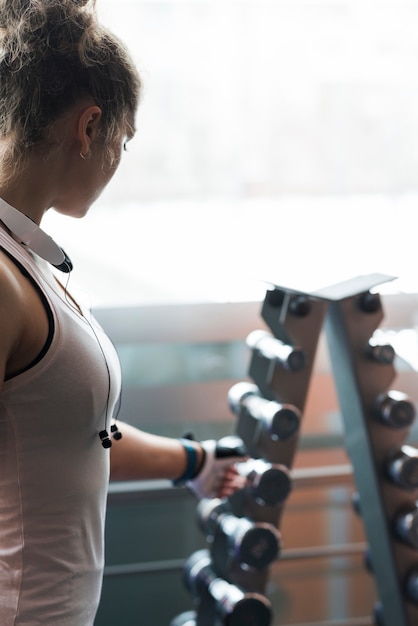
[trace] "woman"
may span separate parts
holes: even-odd
[[[134,134],[134,121],[140,93],[140,79],[123,45],[96,21],[94,2],[65,0],[0,0],[0,443],[0,626],[91,626],[99,601],[103,563],[103,530],[109,470],[113,479],[169,478],[185,481],[201,496],[227,495],[233,487],[236,474],[231,467],[232,457],[221,460],[214,454],[215,442],[196,443],[155,436],[111,421],[120,391],[120,366],[112,345],[94,319],[74,301],[51,269],[51,263],[68,274],[72,265],[63,251],[38,226],[50,207],[67,216],[83,217],[108,183],[118,167],[124,145]]]

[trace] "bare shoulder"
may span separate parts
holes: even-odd
[[[24,313],[25,301],[20,280],[13,265],[7,257],[0,250],[0,383],[4,378],[4,374],[8,360],[18,344],[21,334],[24,321]]]
[[[4,311],[9,312],[13,309],[15,316],[20,312],[15,307],[23,306],[21,280],[20,282],[19,272],[16,267],[4,253],[0,249],[0,312]]]

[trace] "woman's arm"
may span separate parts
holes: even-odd
[[[183,474],[186,466],[187,458],[184,446],[177,439],[150,434],[125,423],[118,421],[118,426],[123,438],[112,445],[111,452],[111,480],[135,480],[166,479],[175,480]],[[197,466],[201,465],[204,453],[202,447],[196,442],[190,442],[196,450],[197,458]]]
[[[140,430],[128,424],[118,421],[118,426],[123,438],[113,444],[110,451],[111,480],[139,480],[162,479],[176,480],[183,477],[192,457],[192,465],[191,470],[195,475],[191,479],[189,475],[186,484],[198,497],[226,497],[243,486],[243,480],[236,470],[234,464],[247,458],[242,450],[226,446],[222,446],[222,456],[218,455],[217,442],[213,440],[203,442],[187,441],[187,447],[193,451],[192,455],[186,451],[185,442],[177,439],[150,434]]]

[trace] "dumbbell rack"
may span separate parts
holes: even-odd
[[[390,388],[396,374],[393,362],[395,354],[391,345],[377,343],[372,336],[384,318],[381,299],[376,290],[376,286],[393,279],[386,275],[374,274],[355,278],[312,293],[276,286],[266,292],[261,314],[271,332],[255,331],[246,339],[251,352],[249,375],[256,384],[232,388],[230,392],[230,407],[237,416],[236,434],[243,442],[250,457],[291,470],[296,452],[316,352],[321,331],[325,330],[344,426],[346,449],[351,461],[357,492],[358,510],[363,523],[369,549],[371,571],[375,579],[379,602],[374,609],[374,618],[377,626],[418,626],[418,451],[404,445],[415,417],[415,406],[405,395]],[[279,530],[286,499],[272,506],[255,504],[244,490],[229,498],[227,505],[231,514],[273,524]],[[261,414],[253,415],[249,401],[255,388],[257,394],[268,403],[275,403],[278,408],[289,407],[300,419],[299,427],[294,431],[284,429],[281,436],[271,436],[272,422],[267,423]],[[242,591],[264,593],[269,574],[269,567],[256,571],[235,566],[226,571],[223,567],[222,577]],[[194,617],[189,613],[175,620],[170,626],[222,626],[228,622],[215,613],[210,623],[201,618],[198,610]],[[208,547],[209,557],[214,549],[213,542]],[[249,626],[258,626],[258,621],[248,621]]]

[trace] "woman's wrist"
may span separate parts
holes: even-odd
[[[177,479],[173,480],[173,484],[178,485],[193,479],[199,474],[204,464],[206,456],[206,452],[203,446],[196,442],[188,439],[179,439],[179,441],[183,447],[185,453],[186,459],[184,470],[180,476]]]

